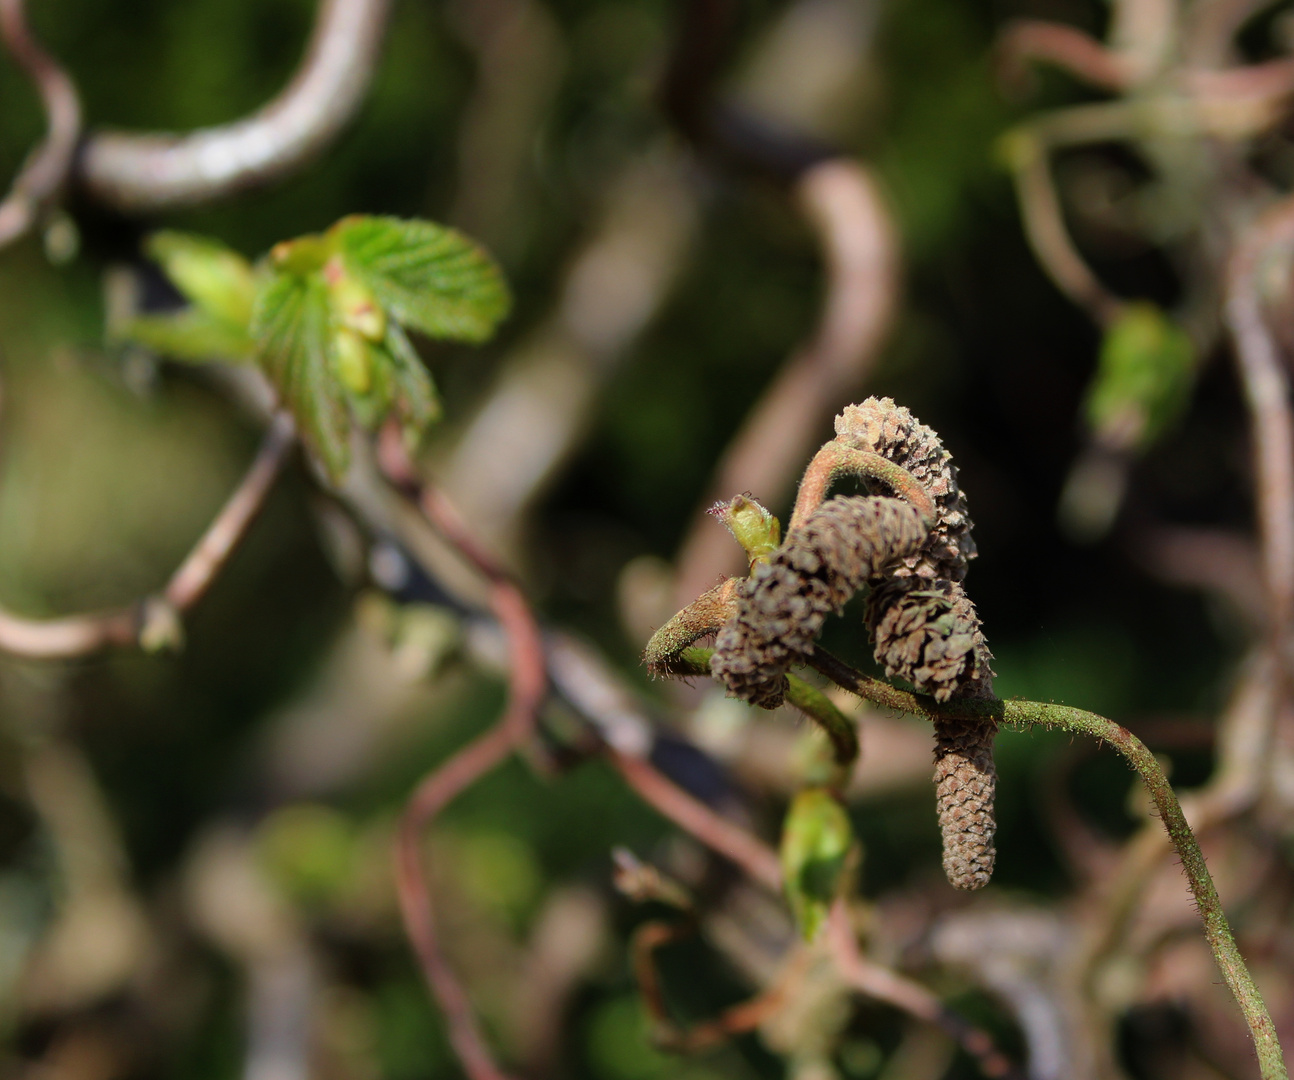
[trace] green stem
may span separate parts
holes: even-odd
[[[848,777],[859,755],[859,741],[855,724],[836,707],[825,694],[798,676],[789,675],[786,701],[814,721],[826,734],[832,745],[835,763]],[[682,650],[673,661],[675,672],[708,677],[713,649],[693,647]]]
[[[1081,709],[1030,701],[957,701],[942,706],[929,697],[909,693],[862,674],[819,648],[808,662],[844,688],[876,704],[931,718],[938,716],[986,715],[1016,726],[1039,725],[1092,736],[1113,746],[1143,779],[1180,860],[1204,924],[1205,935],[1224,978],[1242,1012],[1252,1034],[1263,1080],[1289,1080],[1275,1027],[1259,991],[1239,951],[1199,845],[1159,762],[1140,740],[1116,722]]]

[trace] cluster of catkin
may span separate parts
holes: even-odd
[[[786,693],[788,669],[808,657],[828,615],[838,613],[857,591],[867,586],[866,621],[878,661],[889,676],[897,676],[940,701],[992,697],[991,657],[976,612],[962,585],[969,559],[976,555],[965,499],[957,484],[955,467],[935,432],[888,398],[873,398],[847,408],[836,419],[836,443],[850,449],[871,452],[902,468],[924,488],[934,506],[933,521],[908,501],[880,496],[829,498],[788,533],[784,543],[737,585],[735,610],[718,632],[710,671],[732,694],[767,709],[778,706]],[[955,887],[972,890],[987,883],[993,868],[995,770],[992,753],[996,722],[985,718],[935,718],[935,779],[946,874]]]

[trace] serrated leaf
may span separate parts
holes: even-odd
[[[150,236],[145,246],[148,255],[160,265],[168,277],[185,297],[204,312],[235,327],[246,328],[250,321],[256,293],[255,275],[249,261],[228,247],[210,238],[173,231],[161,231]]]
[[[259,362],[280,393],[281,402],[294,415],[302,440],[323,466],[330,478],[337,483],[343,478],[349,462],[350,419],[343,392],[334,367],[333,323],[325,285],[318,277],[271,273],[265,278],[258,291],[252,324]]]
[[[430,374],[408,338],[397,325],[388,322],[385,342],[386,350],[390,356],[394,403],[409,437],[420,435],[426,427],[440,418],[440,402]]]
[[[137,316],[127,321],[114,333],[114,337],[136,341],[172,359],[198,363],[216,360],[249,360],[254,353],[254,343],[245,326],[237,327],[198,308],[190,308],[173,314]]]
[[[487,340],[510,307],[510,297],[501,271],[484,250],[457,231],[425,221],[355,215],[344,219],[329,231],[350,274],[367,286],[398,321],[432,337],[472,342]]]
[[[1128,305],[1106,332],[1101,348],[1097,373],[1087,394],[1086,413],[1091,428],[1118,447],[1141,448],[1152,442],[1188,405],[1195,364],[1194,348],[1190,338],[1154,304],[1141,302]]]
[[[817,934],[841,888],[842,876],[853,839],[852,826],[847,813],[835,796],[822,788],[808,788],[798,793],[792,801],[784,822],[780,853],[786,893],[802,936],[809,941]]]

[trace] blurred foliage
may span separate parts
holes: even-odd
[[[904,238],[906,293],[901,319],[867,392],[893,395],[942,434],[961,470],[982,552],[969,579],[997,658],[1000,694],[1067,701],[1132,721],[1152,710],[1200,714],[1218,705],[1239,646],[1230,617],[1136,573],[1114,543],[1075,548],[1055,528],[1055,502],[1090,415],[1100,425],[1110,399],[1135,403],[1158,434],[1131,481],[1146,512],[1209,525],[1245,526],[1249,507],[1219,463],[1244,461],[1242,413],[1229,374],[1203,369],[1195,407],[1178,406],[1187,358],[1161,316],[1134,308],[1105,341],[1045,281],[1023,242],[1008,181],[991,161],[992,140],[1023,112],[994,88],[989,55],[995,28],[1030,4],[913,0],[883,5],[847,146],[877,162]],[[193,615],[183,656],[113,655],[58,669],[0,659],[0,709],[10,745],[0,755],[0,836],[20,838],[0,851],[0,1019],[12,1038],[1,1067],[55,1048],[90,1012],[24,1013],[17,970],[56,894],[44,832],[25,818],[24,748],[61,738],[83,746],[120,834],[126,879],[177,941],[191,852],[215,824],[254,825],[250,862],[321,951],[371,1065],[355,1077],[456,1076],[451,1054],[397,926],[384,857],[394,817],[418,777],[494,719],[503,693],[497,680],[450,660],[432,685],[407,689],[346,783],[283,794],[288,766],[312,747],[290,739],[293,703],[332,673],[369,657],[357,627],[355,582],[318,540],[327,509],[306,476],[283,481],[227,572]],[[467,4],[396,3],[382,67],[360,120],[317,165],[265,191],[161,220],[124,220],[72,200],[83,243],[76,261],[53,268],[34,237],[0,254],[0,355],[4,381],[0,508],[0,600],[25,614],[52,614],[120,603],[158,587],[236,482],[255,437],[205,372],[104,348],[104,272],[124,262],[151,281],[150,310],[172,319],[180,301],[150,258],[195,302],[205,293],[177,266],[187,241],[143,238],[160,228],[217,236],[234,251],[260,251],[354,213],[448,220],[456,191],[464,117],[476,73],[463,28]],[[597,639],[635,679],[640,642],[626,637],[613,604],[620,570],[635,555],[671,556],[718,457],[780,361],[811,326],[821,289],[810,234],[778,191],[699,167],[706,207],[684,279],[607,385],[579,451],[529,523],[530,582],[546,615]],[[625,955],[637,910],[606,893],[613,844],[666,857],[680,841],[600,763],[549,780],[513,761],[454,802],[429,842],[453,952],[483,993],[487,1027],[507,1027],[504,985],[517,978],[524,941],[561,883],[583,882],[606,899],[609,937],[570,1006],[561,1041],[570,1077],[628,1080],[778,1077],[782,1066],[750,1039],[684,1064],[651,1048]],[[592,201],[624,163],[671,139],[652,99],[674,18],[663,0],[559,0],[549,5],[565,69],[522,165],[514,227],[497,253],[516,296],[516,314],[484,349],[418,340],[444,398],[448,438],[486,391],[501,359],[549,311],[574,243],[588,231]],[[290,76],[315,5],[309,0],[66,1],[30,9],[36,32],[75,74],[92,124],[177,130],[233,118],[259,106]],[[126,1076],[224,1078],[241,1070],[247,1009],[241,974],[220,948],[206,944],[183,973],[162,972],[168,1029],[149,1028],[125,990],[96,1009],[143,1030]],[[1069,875],[1041,820],[1067,740],[1011,733],[1000,738],[999,882],[1022,897],[1064,897]],[[864,894],[920,889],[938,869],[938,838],[928,789],[893,791],[851,812],[866,858]],[[32,90],[10,62],[0,62],[0,174],[11,175],[43,128]],[[871,1008],[852,1021],[838,1064],[848,1077],[877,1077],[900,1037],[894,1015]],[[1130,829],[1119,768],[1081,764],[1070,794],[1079,812],[1115,834]],[[726,1004],[738,979],[682,948],[669,968],[699,1014]],[[864,652],[853,612],[823,640],[852,657]],[[781,6],[761,1],[744,13],[743,41],[756,40]],[[1130,276],[1161,271],[1116,253],[1099,255]],[[1078,23],[1101,20],[1100,4],[1061,4]],[[785,808],[772,796],[760,804],[768,825]],[[377,683],[400,685],[393,669],[377,664]],[[1100,388],[1083,401],[1100,352]],[[1167,751],[1189,769],[1190,748]],[[975,1075],[960,1059],[948,1077]]]

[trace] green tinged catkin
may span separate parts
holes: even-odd
[[[853,447],[876,453],[908,470],[926,489],[936,504],[936,521],[925,544],[885,580],[873,582],[866,617],[877,660],[891,677],[897,676],[940,701],[992,697],[991,657],[974,607],[961,585],[969,559],[976,555],[965,498],[957,485],[956,470],[936,434],[889,398],[873,398],[845,410],[836,420],[837,439]],[[935,718],[935,779],[946,875],[955,888],[976,889],[988,883],[994,864],[996,770],[991,752],[997,723],[990,719]]]
[[[810,652],[828,615],[838,612],[866,581],[882,574],[890,565],[919,551],[928,534],[917,508],[896,499],[857,496],[828,499],[763,563],[739,586],[736,613],[717,634],[711,672],[734,695],[764,708],[776,708],[785,696],[789,668]]]

